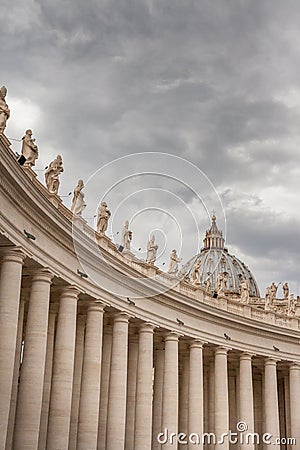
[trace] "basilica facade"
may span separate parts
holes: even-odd
[[[0,450],[117,450],[210,449],[223,450],[240,449],[263,450],[268,448],[289,450],[300,448],[300,318],[298,302],[288,295],[278,299],[270,288],[267,298],[262,298],[253,275],[247,266],[227,250],[215,216],[205,236],[203,248],[187,272],[180,276],[173,269],[167,274],[156,267],[153,246],[150,261],[140,261],[130,254],[130,230],[124,231],[124,239],[129,236],[125,253],[104,234],[110,214],[105,204],[99,217],[100,230],[95,231],[81,218],[82,203],[69,210],[58,195],[59,178],[51,177],[51,170],[62,172],[62,160],[57,157],[48,173],[45,186],[38,181],[31,159],[18,160],[6,136],[0,134],[0,245],[1,263],[0,286]],[[83,200],[79,183],[77,199]],[[38,150],[31,147],[31,157]]]

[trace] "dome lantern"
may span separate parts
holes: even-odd
[[[223,237],[222,231],[219,230],[216,223],[216,217],[214,214],[212,217],[212,224],[209,230],[206,231],[206,234],[204,240],[203,239],[204,245],[204,250],[215,249],[217,249],[224,250],[225,240]]]

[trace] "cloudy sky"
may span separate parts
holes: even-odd
[[[198,221],[201,238],[209,222],[205,207],[211,215],[213,207],[220,218],[218,205],[212,205],[206,175],[215,188],[215,199],[221,196],[226,218],[226,234],[228,249],[249,264],[263,292],[267,283],[289,280],[293,292],[298,293],[300,254],[299,162],[300,157],[300,3],[296,0],[85,0],[26,0],[2,0],[0,22],[1,50],[1,83],[8,87],[7,101],[12,112],[5,135],[19,140],[27,128],[32,128],[41,153],[36,169],[41,171],[58,152],[63,156],[65,171],[61,178],[61,195],[66,195],[81,177],[87,181],[96,170],[113,160],[133,153],[162,152],[181,157],[197,166],[203,173],[198,180],[192,176],[191,186],[208,204],[201,209],[190,189],[179,180],[176,186],[168,175],[180,166],[186,183],[189,173],[188,163],[171,160],[163,166],[158,162],[157,172],[167,174],[161,184],[154,178],[136,177],[130,185],[121,183],[110,203],[113,213],[120,202],[127,207],[115,219],[112,233],[120,230],[125,219],[131,219],[136,247],[145,246],[148,235],[155,227],[149,218],[140,211],[148,206],[164,209],[170,217],[178,213],[179,228],[175,232],[166,219],[162,233],[168,234],[167,255],[171,247],[179,247],[180,229],[182,233],[182,257],[187,258],[196,253],[200,244],[191,216],[201,216]],[[103,196],[108,177],[101,170],[93,189],[86,188],[87,218],[95,213],[95,199]],[[126,159],[130,164],[117,163],[114,167],[115,181],[130,175],[135,162]],[[140,173],[153,163],[145,157],[137,162],[136,173]],[[164,191],[161,196],[157,190],[150,196],[139,191],[159,186]],[[159,229],[166,218],[156,217]],[[12,141],[14,150],[20,151],[20,143]]]

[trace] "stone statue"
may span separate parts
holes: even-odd
[[[207,293],[211,294],[211,281],[210,277],[205,281],[204,286],[205,284],[205,289]]]
[[[283,288],[284,300],[287,300],[289,297],[289,286],[287,282],[286,281],[283,285]]]
[[[32,139],[32,132],[30,129],[26,130],[25,134],[22,139],[22,148],[21,152],[25,159],[26,160],[24,166],[26,166],[31,167],[35,165],[35,162],[38,157],[38,148],[36,144],[35,143],[35,139]]]
[[[226,272],[220,272],[219,274],[218,272],[216,283],[216,290],[218,294],[224,294],[227,288],[228,273]]]
[[[107,206],[106,202],[101,202],[99,209],[98,207],[97,224],[97,232],[101,234],[105,234],[106,230],[107,232],[109,217],[110,219],[111,214],[110,210],[107,207]]]
[[[176,249],[173,249],[170,256],[170,260],[168,269],[167,273],[171,275],[176,275],[178,271],[178,263],[182,261],[180,260],[182,259],[178,258]]]
[[[3,134],[4,130],[5,130],[6,124],[7,121],[10,116],[10,111],[5,99],[7,92],[7,90],[5,86],[2,86],[0,89],[0,134]]]
[[[270,310],[272,305],[272,301],[270,289],[270,287],[269,285],[266,289],[265,294],[265,310]]]
[[[50,163],[48,168],[45,173],[45,178],[46,184],[48,191],[52,194],[57,194],[58,192],[59,187],[60,183],[59,176],[64,170],[62,164],[62,158],[60,155],[56,155],[58,156]]]
[[[288,298],[287,315],[292,316],[296,315],[295,314],[295,302],[294,295],[292,294],[290,294]]]
[[[197,258],[192,268],[190,276],[190,281],[191,281],[193,285],[198,284],[200,284],[200,270],[201,262],[199,258]]]
[[[76,217],[81,217],[83,211],[86,207],[86,203],[84,201],[84,194],[81,190],[85,187],[84,186],[83,180],[79,180],[77,185],[74,190],[74,193],[72,201],[71,210]]]
[[[126,219],[122,232],[122,239],[121,244],[123,248],[123,252],[124,251],[130,252],[130,247],[132,239],[132,232],[133,231],[129,230],[129,223]]]
[[[148,242],[147,245],[147,253],[146,262],[151,263],[149,264],[154,264],[156,260],[157,250],[158,250],[158,246],[159,245],[155,244],[155,237],[153,234],[152,236]]]
[[[275,301],[276,300],[276,296],[278,287],[278,285],[276,285],[273,281],[270,287],[270,291],[271,303],[272,305],[274,300]]]
[[[249,303],[250,293],[250,288],[249,284],[247,280],[241,280],[240,284],[241,294],[241,302],[244,303]]]

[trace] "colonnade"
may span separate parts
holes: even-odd
[[[226,437],[224,443],[196,443],[196,436],[188,445],[184,445],[185,435],[215,433],[218,439],[231,428],[235,432],[238,421],[246,423],[248,432],[269,433],[275,438],[283,435],[300,439],[300,366],[292,361],[282,362],[273,358],[239,351],[224,345],[218,345],[156,326],[151,322],[139,320],[127,313],[108,307],[99,299],[83,297],[78,286],[68,285],[55,277],[49,268],[30,268],[25,277],[24,266],[25,256],[19,248],[3,248],[1,254],[0,299],[0,450],[23,450],[27,449],[72,450],[150,450],[183,448],[227,450],[235,448],[244,449],[265,449],[261,444],[232,446]],[[161,442],[167,434],[169,438],[163,445],[156,438],[161,432]],[[273,449],[291,449],[278,444]],[[171,433],[176,433],[172,443]]]

